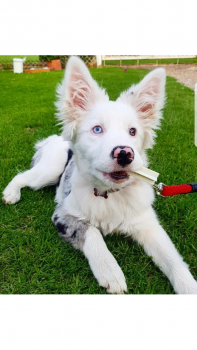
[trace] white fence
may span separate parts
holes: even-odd
[[[122,61],[127,60],[137,60],[137,65],[140,65],[140,60],[148,59],[155,60],[157,65],[159,59],[176,59],[178,65],[180,57],[181,58],[197,58],[197,55],[179,55],[175,56],[171,55],[157,55],[159,56],[153,55],[126,55],[128,56],[120,55],[119,56],[113,55],[114,56],[106,55],[99,55],[101,56],[96,56],[97,58],[97,66],[101,66],[103,61],[105,67],[105,61],[112,60],[119,60],[120,62],[120,67],[122,63]]]

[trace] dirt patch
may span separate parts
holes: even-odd
[[[177,81],[194,90],[195,89],[195,85],[197,82],[197,66],[196,64],[192,64],[188,65],[182,64],[177,65],[173,64],[169,64],[167,65],[158,65],[160,66],[154,65],[140,65],[138,68],[141,68],[148,69],[152,70],[152,69],[160,67],[164,67],[166,70],[166,74],[177,79]],[[135,68],[135,69],[138,67],[135,66],[126,66],[124,67],[131,68]]]

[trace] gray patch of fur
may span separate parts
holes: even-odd
[[[64,196],[64,198],[68,196],[71,191],[71,182],[70,180],[73,172],[74,166],[74,161],[72,158],[70,162],[68,165],[65,170],[64,185],[63,184],[64,188],[63,190]]]
[[[62,211],[63,211],[61,207],[57,207],[54,214],[53,215],[52,220],[57,228],[58,230],[59,236],[65,240],[65,241],[70,243],[74,246],[73,247],[82,251],[85,240],[85,234],[89,226],[88,222],[78,220],[77,218],[71,215],[63,213],[65,214],[62,215]]]
[[[40,148],[34,155],[31,161],[30,167],[33,168],[40,160],[42,156],[42,148]]]
[[[61,177],[61,179],[59,185],[56,190],[56,195],[55,200],[58,204],[62,204],[61,203],[64,199],[66,197],[70,194],[71,190],[71,177],[74,169],[75,163],[74,164],[74,159],[73,156],[69,163],[66,167]]]
[[[63,200],[70,194],[72,185],[71,183],[71,179],[75,164],[73,154],[70,159],[66,165],[65,169],[60,178],[59,185],[56,190],[56,196],[55,200],[58,204],[52,218],[53,223],[54,223],[58,230],[59,236],[67,242],[72,243],[73,247],[82,251],[85,240],[85,234],[89,226],[88,222],[78,220],[77,218],[73,216],[66,213],[64,208],[62,204]]]

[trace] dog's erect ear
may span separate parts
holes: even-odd
[[[151,148],[154,142],[154,138],[155,134],[154,129],[158,129],[162,115],[162,108],[164,107],[165,99],[165,88],[166,76],[164,68],[158,68],[149,73],[139,84],[131,86],[131,88],[121,94],[118,100],[128,103],[136,110],[140,120],[143,126],[145,134],[144,141],[144,148]]]
[[[100,101],[108,100],[108,96],[106,95],[104,90],[100,88],[96,82],[92,77],[88,69],[82,60],[76,56],[72,56],[68,61],[66,68],[65,75],[61,85],[59,85],[57,89],[58,101],[56,102],[56,106],[58,110],[57,116],[64,126],[64,136],[67,140],[71,140],[73,136],[78,124],[82,119],[88,111],[90,111],[94,104]]]

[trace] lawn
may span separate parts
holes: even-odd
[[[11,63],[13,62],[13,58],[22,58],[26,57],[26,62],[39,62],[39,56],[37,55],[0,55],[0,63]]]
[[[22,58],[26,57],[26,62],[39,62],[39,56],[37,55],[0,55],[0,63],[11,63],[13,62],[13,58]],[[158,61],[158,64],[175,64],[177,63],[177,59],[169,58],[167,59],[157,59],[159,60],[153,59],[140,59],[139,61],[140,65],[145,64],[156,64]],[[193,64],[191,63],[197,64],[197,58],[180,58],[179,60],[179,64]],[[121,60],[121,64],[124,65],[137,65],[138,61],[134,59],[132,60]],[[108,65],[120,65],[120,60],[106,60],[105,63],[106,67]],[[103,63],[104,65],[104,60]]]
[[[1,293],[51,294],[74,294],[78,293],[93,294],[106,294],[105,290],[98,285],[83,254],[60,240],[51,219],[55,206],[54,201],[55,187],[50,187],[35,192],[27,188],[23,189],[21,200],[18,204],[11,206],[0,203],[0,232],[1,236],[0,247],[0,283]],[[1,192],[15,174],[28,168],[34,152],[32,147],[36,141],[52,134],[60,132],[54,117],[55,88],[63,75],[63,71],[37,74],[15,74],[7,71],[0,73],[0,155],[1,165],[0,180]],[[197,182],[197,149],[194,145],[194,92],[188,88],[176,82],[174,78],[168,77],[167,82],[167,100],[162,123],[162,130],[158,131],[157,142],[153,150],[149,150],[150,168],[161,173],[159,180],[169,185],[183,183]],[[105,240],[109,249],[117,260],[125,275],[129,294],[170,294],[174,293],[170,283],[138,244],[123,236],[109,235]],[[197,227],[196,223],[197,211],[197,193],[168,198],[157,197],[154,206],[161,222],[179,251],[189,265],[192,273],[197,279]],[[115,100],[123,89],[127,88],[133,83],[137,83],[148,72],[142,69],[138,70],[115,68],[103,68],[99,69],[91,69],[91,74],[108,92],[111,99]]]
[[[158,65],[165,64],[177,64],[177,59],[169,58],[167,59],[157,59],[159,60],[153,59],[140,59],[139,62],[140,65],[154,64],[158,63]],[[197,64],[197,58],[180,58],[179,60],[179,64]],[[138,63],[138,61],[133,59],[134,60],[121,60],[121,65],[137,65]],[[113,65],[120,65],[120,60],[106,60],[105,63],[106,66]],[[103,64],[104,66],[104,62],[103,60]]]

